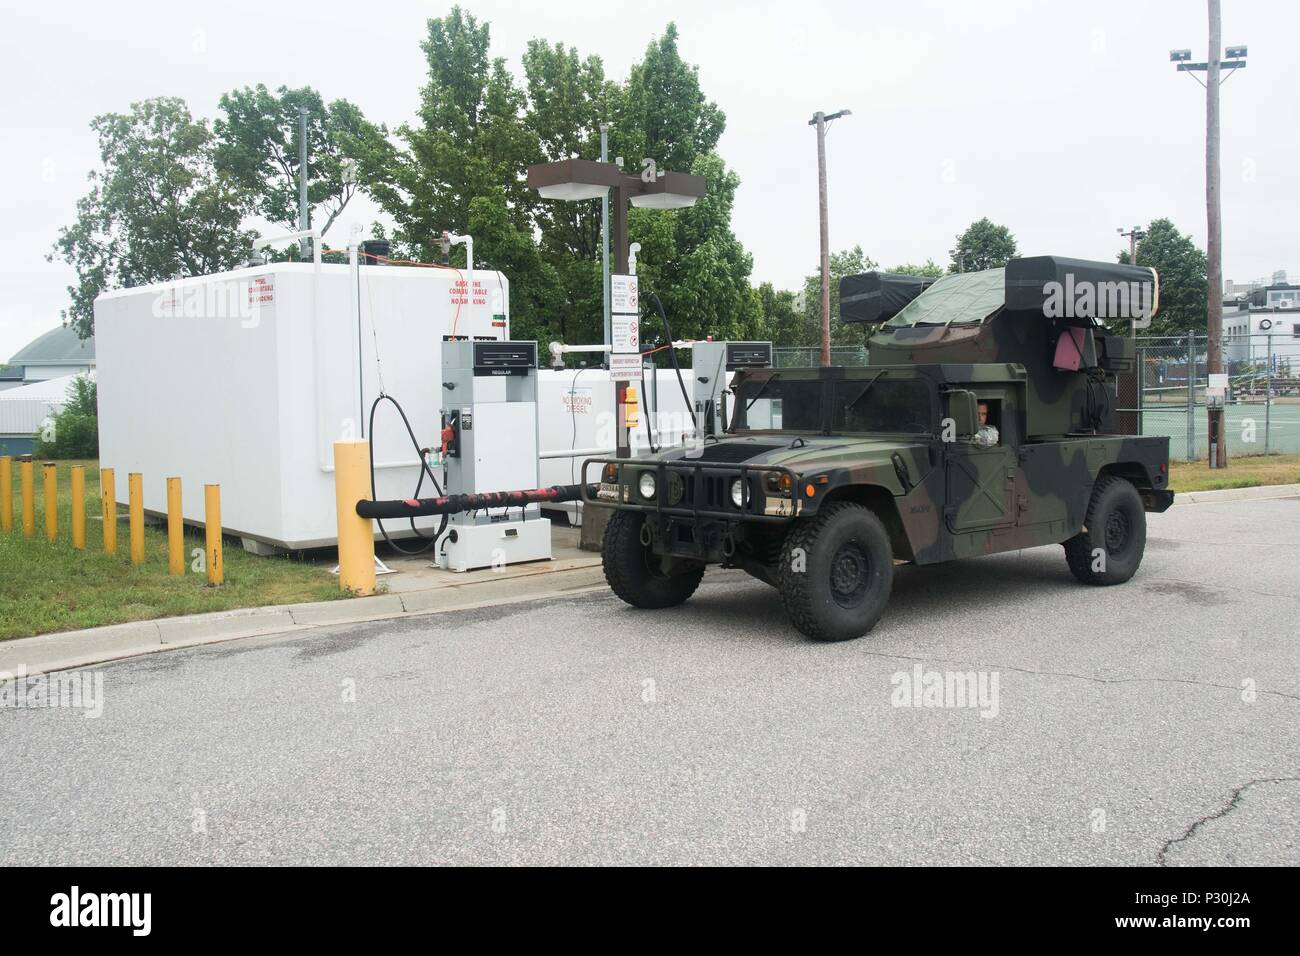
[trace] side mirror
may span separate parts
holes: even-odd
[[[975,394],[968,390],[955,389],[948,392],[948,415],[954,421],[956,436],[959,440],[968,439],[975,435],[978,430],[978,405]]]

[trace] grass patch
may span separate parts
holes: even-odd
[[[145,562],[139,566],[131,565],[129,526],[124,520],[118,522],[116,556],[104,554],[97,461],[58,462],[58,538],[48,542],[45,531],[42,462],[34,463],[35,533],[31,539],[23,537],[18,462],[13,465],[14,522],[10,532],[0,531],[0,639],[164,617],[276,604],[327,600],[342,597],[336,580],[327,569],[298,556],[258,557],[244,552],[237,539],[227,538],[224,545],[225,583],[216,589],[207,585],[205,573],[193,571],[192,551],[204,547],[202,530],[186,528],[186,574],[176,578],[168,575],[166,528],[145,523]],[[71,491],[70,466],[85,465],[86,549],[77,551],[71,544]],[[123,472],[116,475],[118,494],[125,492],[127,475]]]
[[[1229,458],[1228,469],[1210,470],[1207,460],[1194,463],[1171,461],[1169,489],[1173,492],[1184,492],[1214,490],[1300,483],[1300,454]]]

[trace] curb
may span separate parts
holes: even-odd
[[[1176,493],[1175,504],[1187,504],[1218,503],[1234,501],[1286,498],[1300,495],[1300,484],[1267,485],[1238,488]]]
[[[529,602],[597,590],[605,586],[602,568],[587,566],[508,579],[509,590],[498,587],[508,582],[484,581],[427,590],[330,601],[243,609],[135,622],[0,641],[0,683],[21,670],[28,676],[104,663],[168,650],[278,634],[305,633],[329,626],[418,617],[442,613]]]

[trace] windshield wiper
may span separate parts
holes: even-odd
[[[771,383],[779,378],[779,375],[773,375],[764,382],[753,396],[747,403],[745,407],[746,414]]]
[[[882,370],[869,380],[859,393],[855,396],[853,400],[845,405],[846,412],[857,404],[869,391],[880,378],[885,374],[885,370]]]

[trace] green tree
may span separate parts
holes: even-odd
[[[218,143],[215,155],[218,166],[256,200],[255,211],[269,222],[294,230],[299,224],[300,109],[307,110],[308,200],[313,212],[312,221],[325,234],[362,186],[359,175],[362,164],[370,171],[387,167],[395,154],[383,126],[368,122],[356,106],[342,98],[326,105],[318,92],[311,88],[291,89],[282,86],[273,93],[261,84],[223,94],[219,105],[225,116],[215,119],[214,130]]]
[[[923,264],[906,263],[895,267],[888,271],[895,274],[916,276],[930,278],[938,278],[944,276],[944,270],[930,258]]]
[[[1155,268],[1160,281],[1159,308],[1150,327],[1141,332],[1145,335],[1183,335],[1189,332],[1203,334],[1207,331],[1208,285],[1206,256],[1187,235],[1182,234],[1170,220],[1161,218],[1150,222],[1146,236],[1137,245],[1137,265]],[[1117,258],[1120,263],[1129,263],[1129,251],[1124,249]],[[1116,323],[1115,331],[1128,332],[1128,322]]]
[[[956,247],[950,251],[949,273],[978,271],[1005,266],[1007,262],[1019,254],[1014,237],[1007,227],[995,224],[986,217],[973,223],[960,235],[956,237]]]
[[[831,253],[829,257],[831,337],[832,345],[864,345],[868,328],[858,323],[844,323],[839,320],[839,285],[842,278],[878,269],[878,264],[865,254],[861,246],[857,245],[851,249]],[[808,344],[820,344],[821,312],[820,269],[805,279],[803,290],[804,313],[806,320],[815,331],[814,341]]]
[[[819,342],[819,329],[812,323],[806,311],[797,308],[796,295],[793,291],[776,290],[770,282],[763,282],[757,289],[766,333],[775,347],[811,347]]]
[[[251,205],[247,192],[216,166],[214,137],[206,122],[194,120],[182,99],[165,97],[136,102],[126,114],[109,113],[96,117],[90,124],[99,139],[101,168],[90,172],[90,191],[78,201],[76,221],[61,229],[50,258],[67,262],[77,271],[77,285],[68,287],[71,303],[61,316],[84,339],[93,334],[93,300],[105,290],[224,270],[243,262],[254,235],[239,228]]]
[[[533,239],[535,196],[528,188],[522,172],[541,157],[539,138],[521,121],[527,101],[501,58],[490,59],[490,27],[456,5],[445,17],[429,19],[422,47],[428,66],[428,79],[422,91],[417,123],[402,125],[396,132],[405,145],[382,169],[363,162],[360,170],[373,195],[395,222],[394,238],[406,255],[432,262],[440,254],[438,243],[442,231],[474,235],[476,268],[500,269],[511,277],[512,334],[519,338],[538,336],[545,327],[545,317],[560,312],[559,279],[540,257]]]
[[[52,459],[94,458],[98,456],[97,387],[95,381],[87,375],[77,375],[70,383],[66,393],[67,399],[62,408],[52,416],[48,427],[37,438],[34,451],[37,457]]]

